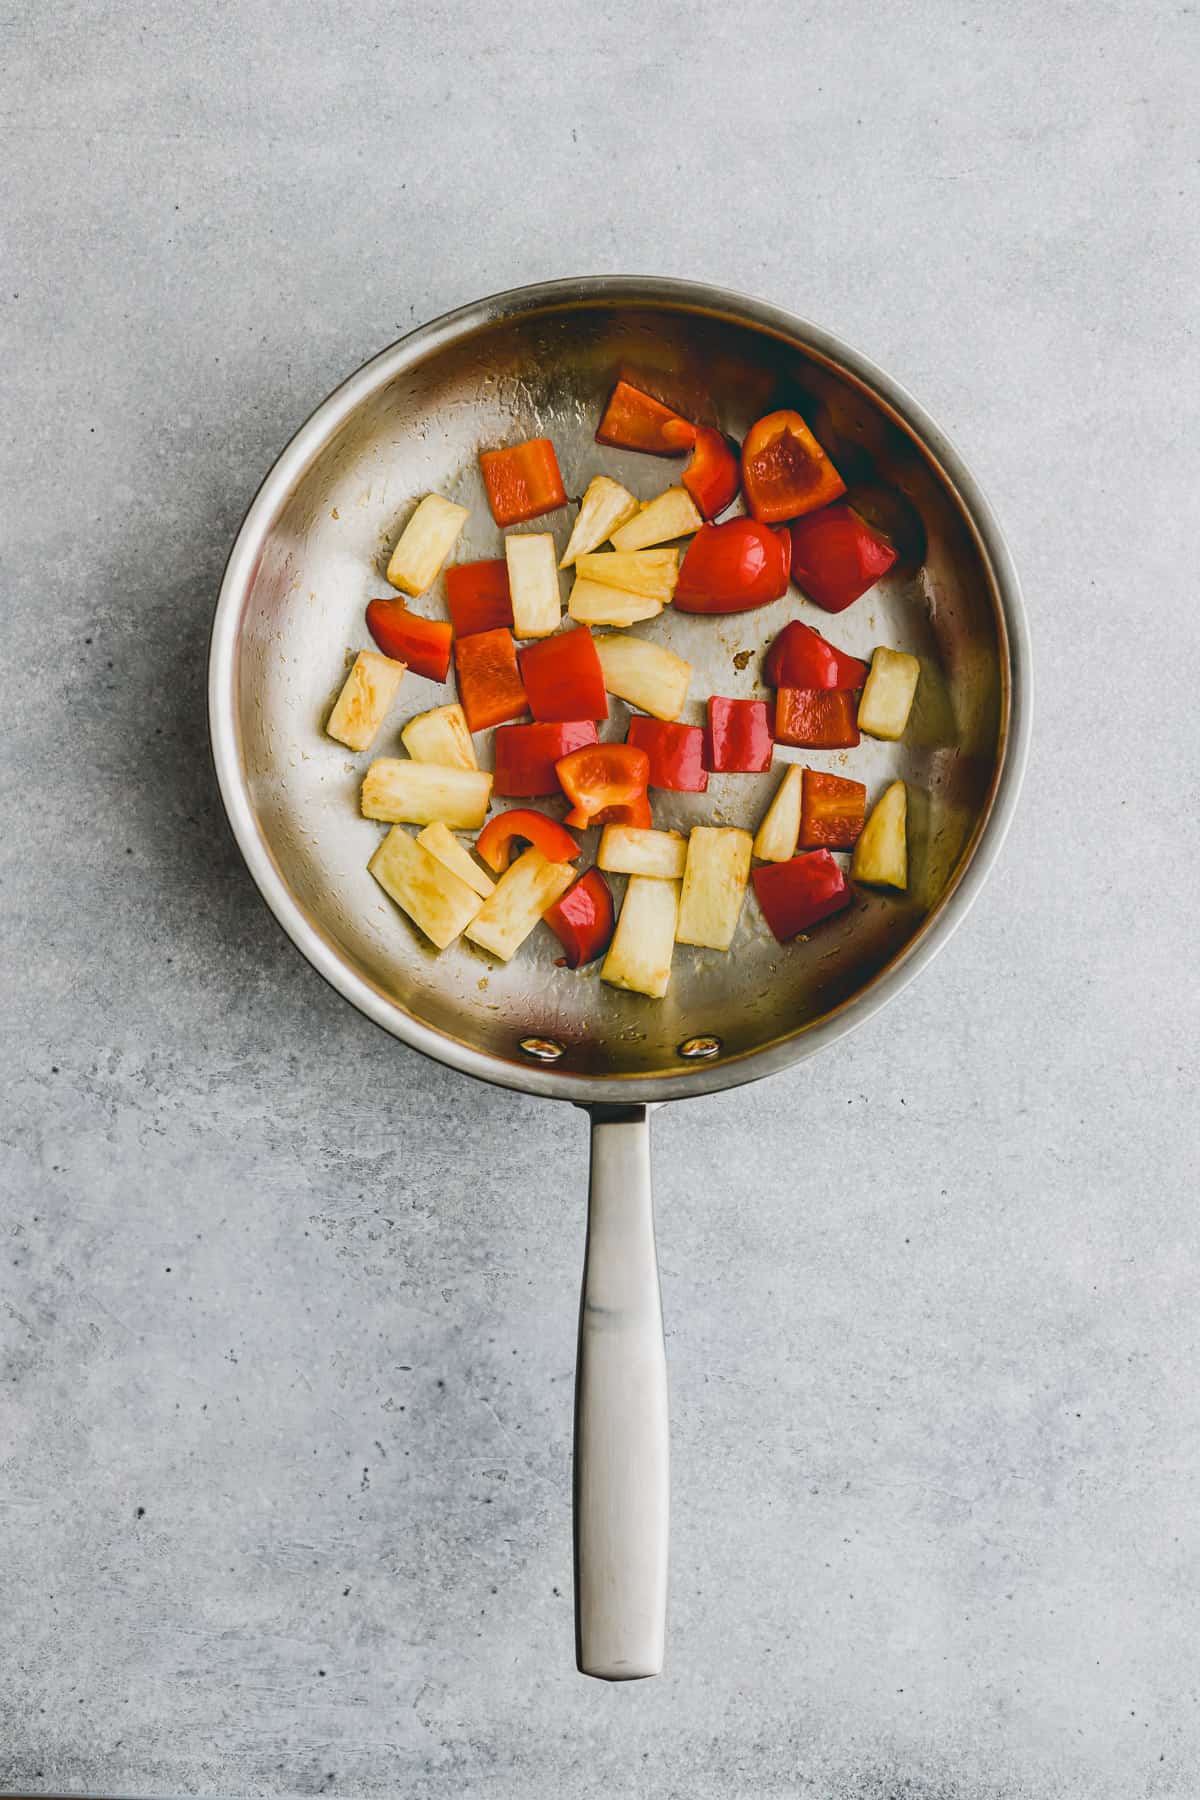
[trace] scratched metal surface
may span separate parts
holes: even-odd
[[[572,1073],[678,1073],[678,1043],[694,1033],[719,1033],[725,1058],[740,1057],[823,1017],[867,984],[916,934],[948,885],[985,807],[1001,743],[1002,681],[993,580],[955,494],[932,457],[849,375],[761,330],[677,306],[565,305],[487,326],[426,356],[355,412],[310,468],[273,524],[243,614],[238,667],[243,756],[261,827],[286,880],[318,924],[371,983],[441,1032],[513,1061],[523,1036],[551,1037],[568,1046],[561,1068]],[[681,463],[596,446],[593,430],[616,373],[629,372],[739,435],[764,411],[791,404],[805,411],[852,486],[898,495],[905,558],[866,600],[833,621],[792,589],[774,605],[728,619],[665,612],[632,631],[668,644],[693,666],[686,721],[702,722],[708,694],[763,697],[761,652],[789,617],[803,616],[865,659],[879,642],[917,654],[923,668],[912,720],[900,745],[865,739],[855,751],[806,753],[781,747],[769,774],[713,776],[705,795],[654,794],[655,823],[685,829],[701,821],[756,826],[789,760],[854,774],[874,796],[897,775],[910,785],[911,886],[907,895],[861,892],[854,907],[805,940],[781,950],[749,896],[730,954],[678,946],[668,998],[658,1003],[604,986],[596,963],[578,974],[556,968],[557,942],[540,928],[507,965],[463,941],[436,955],[378,888],[365,866],[384,829],[359,815],[358,786],[373,755],[398,754],[404,720],[447,697],[444,686],[410,675],[373,749],[355,757],[321,731],[353,653],[371,643],[362,619],[366,599],[390,591],[383,575],[390,550],[417,498],[436,490],[470,507],[471,518],[453,559],[499,555],[503,539],[488,510],[477,462],[479,449],[544,433],[553,437],[572,502],[596,472],[610,473],[644,499],[678,479]],[[553,531],[561,553],[575,504],[528,526]],[[605,736],[623,737],[629,709],[614,700]],[[445,617],[443,577],[418,608]],[[479,740],[482,763],[491,766],[491,733]]]

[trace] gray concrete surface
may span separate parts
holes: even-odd
[[[0,1787],[144,1792],[676,1797],[813,1795],[815,1800],[1192,1800],[1199,1793],[1198,1602],[1196,775],[1196,13],[1170,4],[917,4],[472,7],[339,0],[16,5],[0,21],[6,105],[3,204],[4,1137],[0,1333]],[[673,1392],[675,1498],[670,1669],[659,1682],[610,1691],[572,1672],[568,1436],[586,1143],[580,1116],[475,1087],[400,1050],[328,993],[271,927],[229,845],[206,766],[200,663],[220,564],[249,492],[296,424],[345,371],[414,322],[485,291],[556,274],[615,269],[694,275],[753,290],[837,328],[905,380],[957,438],[997,503],[1027,582],[1041,682],[1036,748],[1025,804],[1002,865],[968,927],[898,1006],[792,1078],[660,1114],[655,1131]]]

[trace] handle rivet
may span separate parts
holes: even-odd
[[[565,1046],[555,1040],[537,1037],[529,1037],[520,1040],[519,1047],[528,1057],[545,1062],[555,1062],[565,1054]]]
[[[723,1046],[720,1038],[714,1035],[701,1035],[687,1038],[679,1044],[677,1052],[680,1057],[691,1060],[712,1058],[720,1054]]]

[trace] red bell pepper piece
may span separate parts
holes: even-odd
[[[855,689],[863,687],[868,673],[868,664],[835,647],[811,627],[799,621],[791,621],[785,626],[772,645],[764,661],[763,680],[771,686],[810,689]]]
[[[518,808],[493,816],[478,835],[475,846],[478,855],[495,873],[503,873],[508,866],[514,841],[521,839],[533,845],[551,862],[573,861],[580,853],[580,846],[572,834],[556,821],[533,809]]]
[[[740,487],[740,452],[736,442],[711,426],[696,427],[696,438],[692,457],[681,478],[683,485],[691,495],[705,520],[714,519],[732,503]]]
[[[459,696],[471,731],[476,732],[519,717],[529,709],[518,667],[512,632],[499,628],[460,639],[454,647]]]
[[[568,967],[576,968],[593,960],[607,949],[614,931],[614,905],[611,890],[602,872],[593,866],[543,916],[544,921],[560,940],[566,953],[562,960]]]
[[[790,545],[771,528],[754,520],[740,517],[717,524],[704,524],[692,539],[682,560],[673,601],[678,612],[722,614],[744,611],[778,599],[787,591]]]
[[[528,645],[517,654],[532,716],[539,722],[562,722],[586,719],[604,720],[609,716],[603,669],[588,627],[580,625]]]
[[[643,793],[626,802],[610,804],[591,816],[589,823],[593,825],[617,824],[647,829],[653,826],[653,817],[648,795]]]
[[[798,689],[781,687],[777,690],[774,735],[777,742],[807,748],[847,748],[857,746],[860,741],[855,700],[851,691],[843,689]]]
[[[663,456],[681,455],[696,442],[697,428],[657,400],[624,380],[617,381],[595,434],[596,442],[614,447],[631,449]]]
[[[713,696],[708,701],[708,725],[705,748],[705,767],[712,772],[762,772],[770,767],[773,754],[773,743],[766,702]]]
[[[763,417],[751,428],[742,447],[742,483],[748,507],[754,517],[771,523],[793,519],[827,504],[845,492],[845,483],[799,413],[783,409]]]
[[[394,598],[379,598],[369,602],[366,609],[366,623],[374,640],[384,655],[405,663],[412,672],[441,683],[447,680],[454,632],[451,623],[426,618],[409,611],[402,600]]]
[[[512,628],[513,618],[506,558],[498,558],[456,565],[446,570],[447,607],[456,637],[461,638],[502,627]]]
[[[701,727],[668,722],[636,714],[630,720],[626,742],[647,752],[650,764],[649,785],[674,791],[703,792],[707,790],[708,776],[704,764],[704,733]]]
[[[851,903],[853,894],[840,867],[828,849],[820,849],[782,863],[765,863],[755,868],[751,876],[758,902],[769,927],[780,942],[785,942]]]
[[[504,527],[530,519],[564,505],[566,497],[553,444],[548,438],[536,438],[505,449],[481,452],[479,458],[492,514],[497,525]]]
[[[868,590],[897,561],[897,550],[882,533],[875,531],[850,504],[842,503],[823,508],[792,525],[792,573],[798,584],[813,601],[828,612],[841,612]]]
[[[555,765],[560,759],[573,751],[597,742],[596,726],[591,720],[557,724],[503,725],[496,730],[494,741],[495,765],[493,792],[497,797],[533,797],[558,796],[561,792]]]
[[[651,819],[646,791],[649,775],[649,758],[646,752],[632,745],[607,743],[579,749],[560,759],[556,766],[560,785],[572,804],[572,809],[566,816],[566,824],[581,830],[594,823],[625,823],[649,826]]]
[[[802,776],[802,798],[799,843],[802,849],[827,848],[831,850],[851,850],[862,831],[865,820],[866,788],[862,783],[835,775],[806,768]]]

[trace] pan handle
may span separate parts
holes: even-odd
[[[648,1115],[646,1107],[590,1106],[592,1130],[587,1239],[580,1316],[576,1383],[574,1508],[577,1663],[581,1673],[608,1681],[659,1675],[664,1658],[669,1502],[666,1360],[652,1208]]]

